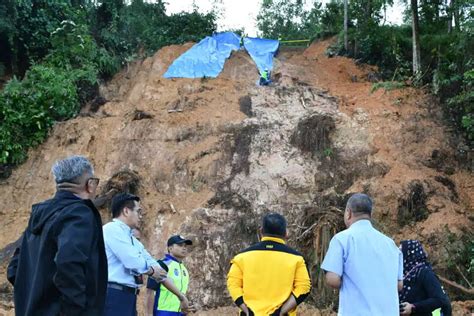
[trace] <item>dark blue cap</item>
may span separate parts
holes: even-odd
[[[192,241],[190,239],[186,239],[179,235],[174,235],[169,238],[167,242],[167,246],[169,247],[174,244],[179,244],[184,243],[188,245],[192,245]]]

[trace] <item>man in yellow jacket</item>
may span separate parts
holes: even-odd
[[[276,213],[269,213],[263,217],[261,232],[263,236],[260,242],[244,250],[233,258],[227,280],[227,286],[231,296],[235,303],[241,310],[240,315],[254,316],[283,315],[296,315],[296,306],[302,302],[309,294],[311,287],[311,282],[302,254],[284,244],[287,236],[285,217]]]

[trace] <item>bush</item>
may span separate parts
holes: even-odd
[[[451,108],[451,110],[459,116],[461,116],[461,121],[460,119],[461,127],[465,129],[466,135],[469,140],[474,141],[474,74],[474,68],[464,73],[462,84],[462,88],[461,92],[457,95],[453,97],[448,99],[448,104]]]
[[[381,88],[382,88],[386,91],[390,91],[398,89],[402,89],[402,88],[406,87],[405,83],[401,82],[393,81],[382,81],[384,82],[379,82],[372,84],[371,93],[375,92],[376,91]]]
[[[36,146],[45,140],[49,129],[57,120],[62,120],[72,117],[78,112],[79,102],[74,81],[70,73],[61,69],[42,65],[34,65],[27,73],[23,81],[19,81],[15,78],[9,81],[0,95],[0,119],[2,123],[0,127],[0,163],[17,164],[26,160],[28,148]]]

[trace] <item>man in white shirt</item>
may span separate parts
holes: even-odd
[[[141,242],[133,236],[132,229],[138,229],[141,217],[140,198],[134,195],[125,193],[119,193],[112,199],[111,208],[113,218],[112,222],[107,223],[103,228],[104,239],[108,265],[108,283],[107,296],[105,310],[105,316],[136,316],[136,296],[139,292],[139,286],[143,284],[143,279],[142,274],[146,274],[159,280],[163,280],[166,276],[167,272],[161,268],[155,259],[146,250]]]
[[[399,310],[398,291],[402,289],[403,271],[403,260],[401,252],[392,240],[374,228],[371,223],[372,201],[366,194],[356,193],[349,198],[344,215],[344,219],[347,229],[335,235],[330,242],[329,248],[321,266],[326,273],[326,281],[329,286],[340,290],[339,295],[339,306],[338,315],[363,316],[370,315],[399,316]]]

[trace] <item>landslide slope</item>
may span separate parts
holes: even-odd
[[[450,251],[472,232],[474,189],[468,150],[443,123],[439,107],[434,99],[424,91],[408,88],[400,90],[371,92],[375,70],[367,66],[357,66],[352,60],[341,57],[328,58],[325,54],[329,41],[322,41],[302,50],[282,49],[275,61],[275,84],[270,87],[255,86],[258,75],[253,62],[245,52],[234,53],[217,79],[163,79],[162,75],[173,60],[193,44],[165,47],[149,58],[133,63],[100,89],[107,102],[101,107],[87,106],[77,118],[54,125],[47,142],[29,152],[29,159],[0,184],[1,212],[0,258],[2,281],[12,245],[20,236],[27,223],[31,204],[48,198],[55,190],[49,169],[55,160],[73,154],[84,154],[92,160],[101,182],[99,190],[104,193],[113,188],[138,193],[142,198],[145,212],[142,227],[145,243],[156,257],[164,255],[166,238],[178,232],[194,239],[195,245],[187,262],[192,278],[190,298],[200,309],[228,306],[232,303],[225,289],[225,278],[230,258],[241,249],[256,241],[260,216],[267,210],[283,212],[289,219],[290,244],[305,254],[315,285],[309,303],[325,308],[334,302],[334,294],[322,286],[318,266],[332,234],[343,228],[342,213],[347,196],[352,192],[366,192],[375,199],[375,222],[378,228],[397,239],[416,238],[424,242],[438,273],[451,278],[460,278],[449,267]],[[11,287],[0,280],[0,309],[12,314]],[[231,307],[208,313],[219,315],[235,312]],[[111,218],[105,206],[101,211],[104,223]],[[317,312],[307,306],[306,314],[313,315]]]

